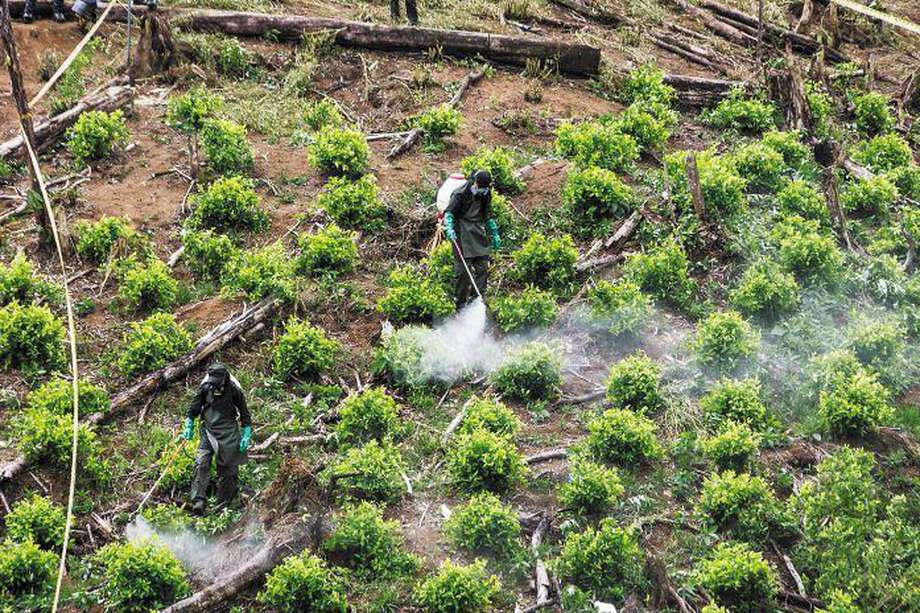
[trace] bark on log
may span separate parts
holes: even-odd
[[[73,107],[59,114],[39,122],[35,124],[35,145],[39,151],[47,148],[57,142],[82,114],[89,111],[97,110],[110,112],[129,105],[133,99],[134,91],[130,86],[118,84],[123,82],[124,78],[119,78],[112,81],[100,92],[84,97]],[[25,149],[22,137],[19,136],[0,144],[0,159],[7,159],[23,154]]]
[[[553,4],[569,10],[585,18],[603,24],[616,26],[633,21],[621,14],[615,13],[605,8],[596,6],[580,0],[550,0]]]
[[[723,74],[728,74],[728,68],[723,62],[719,60],[711,50],[688,43],[677,38],[663,33],[652,34],[652,40],[654,44],[660,48],[679,56],[689,61],[706,67]]]
[[[685,0],[676,0],[676,3],[680,9],[689,15],[702,21],[707,28],[722,37],[730,41],[739,45],[746,46],[752,43],[756,42],[756,38],[742,31],[715,18],[710,14]]]
[[[546,566],[540,556],[540,549],[544,537],[550,525],[550,517],[544,517],[540,522],[533,534],[531,540],[531,552],[535,559],[535,584],[537,596],[536,603],[539,606],[545,604],[549,599],[549,591],[551,586]]]
[[[789,49],[786,50],[787,70],[783,72],[768,75],[768,95],[784,111],[785,119],[785,127],[790,130],[799,130],[809,134],[814,134],[814,121],[805,90],[804,80],[796,65]]]
[[[685,172],[687,177],[691,200],[694,211],[697,217],[701,222],[705,222],[707,218],[705,202],[702,193],[696,157],[694,153],[690,153],[686,156],[685,165]]]
[[[751,89],[749,82],[718,79],[714,79],[675,74],[666,74],[663,81],[675,89],[679,103],[685,106],[703,106],[715,103],[728,95],[734,88]]]
[[[568,457],[568,449],[557,449],[549,451],[538,453],[525,458],[525,463],[531,465],[554,460],[565,459]]]

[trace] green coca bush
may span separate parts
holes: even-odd
[[[455,261],[453,247],[449,241],[441,241],[424,261],[424,264],[429,277],[448,292],[452,292],[454,279],[454,265]],[[493,194],[493,206],[498,196]]]
[[[508,294],[498,297],[492,302],[491,307],[496,321],[503,332],[508,333],[519,332],[548,327],[556,321],[558,314],[558,308],[554,294],[530,286],[517,295]]]
[[[155,541],[144,541],[136,543],[120,542],[107,544],[93,558],[100,567],[100,587],[102,598],[107,607],[128,613],[141,613],[164,608],[190,593],[190,586],[179,560],[164,546]]]
[[[336,425],[335,433],[340,444],[362,444],[372,439],[385,439],[394,435],[400,428],[397,402],[386,394],[383,387],[367,389],[357,394],[351,395],[344,400],[338,408],[339,421]]]
[[[658,103],[670,106],[676,99],[676,93],[674,88],[664,82],[664,72],[653,64],[646,64],[629,72],[620,84],[617,94],[618,98],[625,104],[632,104],[636,102],[651,103]]]
[[[390,320],[397,323],[429,323],[438,318],[443,317],[453,312],[454,304],[444,287],[410,268],[397,268],[390,273],[386,281],[386,293],[378,304],[378,309]]]
[[[702,365],[725,371],[734,370],[744,361],[754,357],[760,345],[760,335],[737,311],[715,311],[699,323],[692,345],[697,358]]]
[[[278,340],[273,355],[274,374],[282,379],[313,379],[334,366],[338,355],[342,349],[340,343],[328,337],[324,330],[311,324],[305,320],[298,320],[292,317],[286,324],[284,332]]]
[[[508,437],[499,435],[484,429],[479,429],[459,435],[456,439],[447,456],[447,467],[455,486],[469,492],[488,491],[499,493],[508,491],[520,483],[527,471],[522,458],[512,441]]]
[[[897,321],[892,319],[858,319],[848,328],[846,345],[864,365],[871,366],[883,371],[893,363],[901,352],[904,346],[904,332]]]
[[[329,125],[317,130],[314,140],[308,146],[308,157],[310,165],[320,171],[329,175],[357,177],[362,175],[368,168],[370,156],[370,150],[364,135],[358,130],[345,127],[341,128]]]
[[[818,221],[807,220],[797,216],[790,216],[783,219],[771,232],[770,237],[777,248],[779,261],[786,269],[795,274],[798,279],[805,284],[826,283],[833,283],[840,275],[843,258],[834,238],[821,231]]]
[[[676,113],[660,103],[640,101],[630,105],[615,121],[612,125],[620,132],[633,138],[639,146],[640,151],[662,151],[670,137],[670,129],[676,125],[677,121]]]
[[[855,145],[851,152],[851,156],[854,161],[866,167],[874,173],[884,173],[902,167],[909,166],[913,161],[913,157],[909,143],[902,137],[894,133],[874,137],[867,141],[862,141]]]
[[[72,414],[56,414],[41,410],[29,409],[17,418],[15,424],[18,448],[30,462],[41,462],[62,470],[70,466],[72,456],[73,432]],[[96,435],[81,423],[78,429],[78,455],[80,459],[80,470],[92,477],[100,476],[99,470],[104,467],[99,457],[100,447]]]
[[[70,415],[73,409],[73,393],[72,382],[65,379],[56,378],[47,382],[35,390],[29,393],[26,399],[26,403],[29,409],[43,411],[58,415]],[[107,412],[110,407],[110,399],[108,393],[102,388],[81,379],[78,382],[78,394],[80,415],[87,415]]]
[[[211,229],[222,233],[244,230],[258,231],[266,228],[269,223],[269,216],[259,207],[259,198],[254,189],[254,181],[238,177],[222,177],[210,184],[205,190],[190,198],[193,211],[186,221],[186,226],[191,229]]]
[[[616,470],[585,460],[578,460],[574,462],[569,480],[560,486],[557,493],[559,501],[564,509],[578,516],[591,516],[604,514],[624,493],[625,489]]]
[[[481,429],[486,430],[494,434],[512,439],[520,429],[521,423],[519,419],[511,409],[497,399],[473,397],[469,400],[458,432],[467,434]]]
[[[426,149],[435,152],[443,150],[444,146],[443,139],[457,133],[461,127],[463,118],[460,111],[445,103],[424,112],[415,119],[415,125],[422,130]]]
[[[612,336],[636,337],[643,331],[652,315],[652,306],[650,298],[644,294],[637,284],[625,279],[620,279],[614,282],[599,280],[587,290],[590,320],[596,325],[603,326]]]
[[[639,351],[634,354],[612,365],[609,372],[606,385],[606,399],[616,408],[628,409],[642,413],[654,413],[665,407],[666,401],[660,386],[661,370],[660,366],[643,352]]]
[[[485,170],[489,172],[492,178],[494,188],[499,192],[508,195],[516,194],[523,189],[523,181],[515,175],[514,162],[509,152],[501,147],[490,148],[481,146],[474,154],[462,160],[461,169],[465,176],[470,176],[475,170]]]
[[[736,287],[730,292],[729,301],[744,316],[758,319],[765,322],[772,322],[793,310],[800,302],[800,289],[794,276],[782,270],[780,266],[769,260],[761,260],[746,269]]]
[[[353,271],[358,260],[357,234],[342,229],[334,223],[311,234],[303,234],[298,237],[298,245],[300,252],[297,262],[298,272],[314,277],[326,276],[335,277]]]
[[[737,474],[730,469],[722,473],[714,473],[705,479],[696,508],[705,521],[718,530],[725,532],[741,540],[757,543],[766,537],[777,508],[777,502],[773,493],[768,484],[762,478],[743,473]]]
[[[125,145],[130,137],[122,111],[118,110],[109,113],[102,111],[89,111],[81,114],[72,128],[68,129],[65,146],[79,165],[109,157],[119,148]]]
[[[752,613],[771,609],[779,584],[776,572],[760,552],[754,551],[745,543],[719,543],[707,557],[699,561],[694,567],[692,576],[695,584],[702,588],[715,599],[718,604],[740,613]]]
[[[214,116],[223,104],[223,100],[217,95],[213,94],[205,88],[194,88],[180,95],[170,97],[167,107],[167,123],[181,132],[188,134],[194,134],[200,132],[206,120]]]
[[[591,122],[577,124],[563,123],[556,131],[556,150],[558,154],[573,161],[578,168],[585,169],[594,168],[598,170],[621,171],[628,170],[639,157],[639,145],[633,137],[623,133],[615,125]]]
[[[177,302],[179,287],[178,281],[172,276],[170,268],[161,260],[152,258],[144,262],[131,261],[127,263],[121,271],[118,290],[118,298],[121,303],[130,309],[152,311],[169,309]]]
[[[696,282],[689,276],[689,261],[683,248],[676,241],[666,241],[644,252],[634,254],[627,259],[624,269],[626,277],[646,292],[660,300],[680,308],[687,308],[696,292]]]
[[[701,192],[707,209],[722,217],[731,217],[743,210],[746,205],[745,190],[748,184],[747,179],[740,175],[731,157],[720,157],[709,151],[696,154],[697,167]],[[696,214],[691,205],[691,198],[686,171],[686,162],[689,151],[677,151],[665,156],[664,162],[667,175],[676,205],[683,211],[689,214]]]
[[[160,451],[155,464],[155,473],[163,475],[159,487],[160,491],[167,491],[177,488],[185,489],[189,487],[194,476],[195,468],[195,459],[199,442],[197,436],[191,440],[169,441]]]
[[[834,98],[822,88],[822,86],[812,81],[806,81],[805,85],[806,101],[810,109],[814,123],[815,133],[818,137],[824,139],[828,137],[830,133],[832,115],[834,111]]]
[[[703,439],[701,443],[701,449],[707,460],[720,470],[733,470],[737,472],[746,472],[759,450],[761,437],[746,424],[727,420],[721,423],[716,433]]]
[[[865,372],[864,366],[850,349],[837,349],[824,354],[813,357],[808,364],[805,370],[807,395],[810,400],[816,401],[821,391],[828,391],[843,383],[857,373]]]
[[[761,143],[750,143],[739,148],[732,154],[732,159],[740,175],[747,180],[747,188],[752,191],[771,193],[776,191],[782,185],[785,163],[782,154]]]
[[[559,296],[568,295],[572,290],[575,280],[575,264],[578,258],[578,251],[571,237],[566,235],[550,239],[540,232],[533,232],[521,248],[513,253],[514,273],[521,281],[552,292]]]
[[[886,178],[882,176],[876,176],[871,178],[861,180],[847,185],[840,195],[840,202],[846,211],[869,214],[887,215],[897,201],[899,195],[896,187]]]
[[[802,142],[801,133],[797,131],[781,131],[773,130],[763,135],[761,141],[762,145],[774,150],[782,155],[785,164],[789,169],[802,170],[812,159],[812,155],[808,146]]]
[[[818,405],[818,414],[825,428],[835,435],[852,435],[861,436],[875,430],[892,417],[893,410],[889,402],[890,393],[877,379],[872,373],[858,372],[850,378],[840,382],[831,389],[820,393]]]
[[[700,406],[704,414],[710,422],[720,425],[727,421],[731,421],[748,425],[755,430],[759,430],[765,425],[767,414],[766,407],[762,399],[762,391],[760,382],[755,378],[737,379],[720,379],[700,400]]]
[[[488,492],[483,492],[473,496],[469,501],[456,509],[445,523],[444,529],[454,545],[475,552],[482,552],[503,556],[513,553],[520,548],[521,527],[517,512],[513,507],[503,505],[498,497]]]
[[[388,441],[380,442],[372,440],[361,447],[351,447],[341,454],[336,463],[324,472],[322,479],[328,483],[334,483],[335,488],[343,494],[346,499],[388,502],[398,499],[407,491],[402,476],[406,468],[399,450]]]
[[[130,330],[124,337],[121,352],[117,359],[117,366],[127,378],[153,371],[161,368],[192,348],[192,339],[171,313],[157,313],[140,322],[131,323]]]
[[[409,389],[422,387],[428,383],[434,378],[434,374],[427,365],[423,363],[426,345],[431,333],[430,329],[424,326],[410,325],[405,326],[382,338],[381,345],[375,352],[373,366],[375,372],[386,374],[396,386]]]
[[[132,251],[142,243],[142,239],[130,225],[126,219],[116,217],[104,216],[95,222],[79,221],[75,224],[75,232],[77,239],[75,250],[83,258],[88,259],[98,264],[102,264],[107,261],[113,249],[119,241],[124,242],[127,249]]]
[[[65,328],[61,320],[54,316],[47,307],[31,305],[22,306],[16,301],[0,308],[0,369],[6,370],[16,368],[33,371],[42,370],[57,370],[65,365],[64,343],[65,339]]]
[[[252,172],[254,165],[253,151],[248,141],[245,127],[234,122],[220,119],[208,119],[204,123],[201,133],[201,147],[207,158],[210,170],[217,175],[226,176],[246,176]]]
[[[722,99],[713,110],[704,115],[704,121],[716,128],[758,133],[775,128],[776,122],[777,109],[770,103],[760,99],[748,97],[742,88],[735,88],[728,97]]]
[[[317,205],[324,210],[342,227],[373,231],[379,230],[384,224],[387,213],[386,208],[379,196],[376,178],[369,173],[355,180],[348,177],[332,177],[317,198]]]
[[[598,167],[590,166],[582,169],[575,168],[569,173],[562,190],[562,202],[576,221],[576,226],[583,229],[584,234],[604,234],[614,220],[626,217],[635,205],[634,198],[631,189],[617,177],[614,172]]]
[[[31,594],[42,595],[53,590],[58,562],[57,555],[49,551],[43,551],[37,544],[28,541],[18,542],[5,541],[0,548],[0,602]]]
[[[183,259],[189,267],[197,276],[218,279],[229,262],[239,257],[239,250],[230,237],[211,230],[201,231],[183,231],[181,240],[183,249]]]
[[[259,602],[281,613],[299,613],[305,611],[320,613],[341,613],[347,609],[346,592],[343,582],[333,571],[328,568],[323,560],[308,551],[304,551],[299,554],[288,557],[267,576],[264,588],[258,594]]]
[[[633,465],[646,461],[660,458],[664,452],[656,437],[657,427],[653,421],[643,415],[627,409],[609,409],[589,422],[587,428],[589,432],[587,444],[592,456],[598,460],[609,463],[621,463],[627,465]]]
[[[637,534],[632,528],[617,528],[612,518],[605,518],[596,528],[588,527],[582,532],[573,532],[566,537],[558,558],[551,562],[551,566],[561,581],[567,582],[589,591],[598,599],[620,602],[641,580],[643,554],[639,546]]]
[[[883,254],[870,258],[866,267],[859,276],[858,280],[863,282],[867,291],[875,298],[889,305],[895,305],[902,300],[907,292],[908,278],[897,257],[889,254]]]
[[[5,518],[7,538],[17,542],[32,542],[47,550],[52,550],[62,546],[66,520],[66,514],[63,507],[55,504],[48,498],[33,494],[31,498],[23,500],[17,503]]]
[[[437,573],[419,584],[415,590],[415,598],[424,613],[485,613],[491,609],[494,600],[500,591],[501,585],[497,577],[488,573],[484,561],[478,560],[467,566],[456,564],[446,559],[441,564]]]
[[[830,221],[825,197],[809,182],[797,179],[787,182],[777,194],[776,199],[780,210],[783,214],[791,216],[800,216],[806,219],[815,220],[825,224]]]
[[[283,301],[292,301],[298,292],[295,276],[295,263],[280,241],[269,245],[244,251],[227,263],[222,280],[224,289],[231,294],[243,294],[251,300],[257,301],[270,296]]]
[[[556,349],[544,342],[534,341],[519,346],[508,352],[490,378],[491,383],[504,397],[525,402],[535,402],[554,399],[558,394],[562,384],[561,371],[561,360]]]
[[[58,303],[62,297],[62,288],[46,280],[37,274],[32,263],[20,251],[8,265],[0,264],[0,308],[14,301],[24,305],[39,301]]]
[[[382,508],[366,501],[355,505],[347,504],[334,518],[334,529],[323,545],[323,549],[329,557],[354,569],[361,575],[381,577],[391,577],[414,569],[418,563],[417,558],[406,552],[404,539],[398,521],[384,519]]]
[[[872,135],[889,131],[895,124],[889,109],[889,99],[883,94],[876,92],[867,92],[855,96],[852,100],[854,110],[853,112],[857,129],[864,134]]]
[[[914,164],[909,165],[896,168],[884,174],[887,179],[894,184],[900,195],[915,201],[920,201],[920,165]]]
[[[316,131],[328,126],[334,128],[340,127],[346,123],[346,121],[339,108],[333,101],[327,98],[324,98],[318,101],[309,103],[306,107],[303,114],[303,122],[311,130]]]

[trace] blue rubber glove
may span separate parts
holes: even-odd
[[[186,417],[184,424],[184,428],[182,433],[182,437],[186,440],[192,440],[194,433],[194,422],[192,418]]]
[[[487,227],[490,232],[491,240],[491,245],[493,250],[498,250],[502,247],[502,242],[499,234],[497,222],[493,219],[489,219],[486,224]]]
[[[453,242],[457,242],[457,235],[455,229],[454,221],[454,217],[452,212],[446,212],[444,215],[443,222],[445,235],[447,239]]]
[[[243,426],[241,436],[239,447],[240,452],[246,452],[250,446],[252,435],[252,426]]]

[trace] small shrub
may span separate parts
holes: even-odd
[[[882,176],[876,176],[869,179],[864,179],[848,185],[842,192],[840,196],[840,203],[846,211],[870,214],[887,215],[894,205],[898,198],[897,188],[886,178]]]
[[[191,441],[171,441],[161,450],[155,464],[155,473],[163,475],[159,485],[159,490],[165,492],[176,488],[187,489],[190,485],[194,476],[195,468],[195,460],[199,443],[198,438],[194,437]]]
[[[341,613],[347,609],[345,588],[340,579],[326,565],[320,558],[307,551],[288,557],[267,576],[265,587],[258,594],[259,602],[281,613],[298,613],[305,611],[320,613]]]
[[[445,523],[444,529],[454,545],[476,552],[484,552],[502,556],[510,554],[520,547],[521,527],[517,512],[511,507],[503,505],[498,497],[488,492],[483,492],[473,496],[468,502],[457,509]]]
[[[613,171],[623,171],[629,169],[639,157],[639,145],[633,137],[620,131],[617,127],[609,124],[588,122],[575,125],[564,122],[557,130],[556,151],[562,156],[572,160],[579,168]]]
[[[448,136],[452,136],[458,132],[462,123],[462,113],[446,104],[425,111],[415,119],[415,125],[423,131],[426,148],[435,151],[443,149],[443,139]]]
[[[838,384],[831,390],[821,392],[818,404],[818,414],[826,429],[836,435],[850,435],[861,436],[875,430],[893,416],[893,411],[889,402],[889,392],[872,373],[858,372],[847,380]]]
[[[65,326],[47,307],[34,305],[22,306],[16,301],[0,308],[0,368],[4,369],[19,368],[27,370],[56,370],[64,366],[65,362],[64,342],[65,338]]]
[[[29,304],[41,300],[56,303],[60,301],[62,294],[60,286],[47,281],[37,274],[32,263],[20,251],[8,265],[0,264],[0,308],[15,301],[21,304]]]
[[[395,400],[386,394],[383,388],[378,387],[365,390],[358,394],[351,395],[342,402],[338,409],[339,421],[336,426],[335,433],[340,444],[362,444],[373,439],[387,439],[399,430],[398,408]]]
[[[913,161],[913,157],[909,143],[905,139],[894,133],[874,137],[867,141],[861,141],[853,148],[851,156],[854,161],[866,167],[874,173],[884,173],[902,167],[909,166]]]
[[[772,322],[794,309],[800,300],[798,283],[793,275],[784,271],[776,264],[768,260],[761,260],[745,270],[737,287],[730,292],[729,300],[736,309],[745,316],[759,319],[765,322]]]
[[[557,351],[551,346],[543,342],[535,341],[516,347],[507,354],[491,376],[490,380],[492,384],[503,396],[524,402],[535,402],[554,399],[557,395],[562,383],[561,374],[561,361]]]
[[[82,258],[86,258],[96,263],[103,263],[107,261],[112,250],[119,241],[123,241],[130,248],[137,245],[140,241],[140,237],[124,218],[104,216],[97,221],[93,222],[80,221],[75,224],[75,231],[77,238],[75,249]]]
[[[888,97],[876,92],[868,92],[853,97],[854,116],[857,129],[864,134],[872,135],[889,131],[895,125],[888,106],[889,102]]]
[[[232,239],[227,236],[211,230],[201,231],[183,231],[181,240],[184,250],[182,256],[188,266],[197,276],[205,278],[220,278],[228,263],[239,257],[239,251]]]
[[[527,471],[523,461],[512,440],[483,429],[478,429],[458,436],[447,457],[447,466],[453,482],[456,486],[468,492],[489,491],[497,493],[506,492],[521,482]]]
[[[717,433],[702,440],[701,447],[704,455],[718,470],[732,470],[738,472],[746,472],[750,466],[759,449],[761,437],[752,430],[747,424],[726,420],[721,424]]]
[[[714,424],[720,425],[727,421],[731,421],[747,425],[757,431],[765,425],[767,414],[762,398],[762,392],[760,382],[752,377],[738,380],[722,379],[716,382],[712,389],[700,399],[700,406],[705,416]]]
[[[207,119],[201,131],[202,149],[207,157],[210,170],[220,176],[245,176],[252,172],[254,165],[253,153],[248,141],[245,127],[231,121],[216,119]]]
[[[169,267],[159,259],[152,258],[144,263],[130,262],[121,273],[118,291],[118,299],[129,308],[137,310],[163,310],[168,309],[176,303],[180,286],[177,281],[172,275]]]
[[[271,296],[283,301],[293,300],[297,291],[294,269],[295,264],[280,241],[263,247],[244,251],[226,265],[223,277],[223,284],[228,293],[243,293],[251,300],[256,301]]]
[[[273,365],[275,375],[285,380],[293,378],[304,379],[312,379],[335,365],[337,356],[341,350],[341,345],[336,341],[328,337],[323,329],[312,325],[307,321],[300,321],[292,317],[287,323],[284,332],[278,341],[273,354]]]
[[[73,393],[72,382],[65,379],[56,378],[47,382],[37,389],[29,393],[26,399],[27,406],[31,409],[51,413],[57,415],[70,415],[72,411],[73,399]],[[110,407],[110,399],[108,393],[102,388],[80,379],[78,385],[79,410],[81,415],[87,415],[107,412]]]
[[[588,289],[587,298],[590,310],[590,317],[593,323],[604,327],[611,335],[631,337],[636,336],[644,329],[652,315],[652,306],[649,297],[641,291],[638,285],[628,280],[621,279],[613,283],[602,280],[597,282]]]
[[[399,450],[390,443],[372,440],[363,446],[350,448],[343,453],[338,461],[324,476],[326,480],[334,480],[335,487],[341,491],[347,499],[358,500],[368,500],[386,502],[394,500],[402,496],[407,491],[402,478],[404,463]]]
[[[575,281],[575,264],[578,258],[578,251],[571,237],[567,235],[555,238],[548,238],[540,232],[534,232],[527,240],[522,247],[513,254],[515,273],[522,281],[552,292],[559,296],[563,296],[569,294]]]
[[[670,106],[676,99],[676,93],[674,88],[664,82],[664,72],[653,64],[646,64],[631,71],[623,80],[617,93],[617,97],[625,104],[632,104],[636,102],[649,103],[653,102]]]
[[[783,155],[779,152],[761,143],[752,143],[741,147],[733,153],[732,159],[740,175],[747,180],[747,186],[750,190],[769,193],[775,192],[782,185],[785,166]]]
[[[308,104],[303,115],[303,121],[309,129],[316,131],[326,127],[337,128],[345,124],[345,119],[341,112],[336,104],[327,98],[324,98],[318,101]]]
[[[347,505],[335,517],[335,527],[332,533],[324,542],[323,549],[328,555],[354,569],[360,574],[382,577],[397,575],[414,569],[418,561],[413,555],[406,553],[399,523],[393,520],[384,520],[381,508],[367,501],[354,505]]]
[[[773,130],[763,135],[761,141],[762,145],[774,150],[782,155],[785,166],[791,169],[802,170],[805,168],[807,163],[811,161],[812,155],[809,147],[802,142],[800,133],[796,131],[781,131]]]
[[[389,319],[398,323],[429,323],[435,319],[448,315],[454,310],[453,302],[444,287],[423,276],[418,272],[408,268],[397,268],[391,272],[386,282],[387,292],[378,304],[378,309]]]
[[[520,192],[523,188],[523,181],[516,176],[514,170],[514,163],[510,154],[504,149],[500,147],[491,148],[481,147],[472,155],[462,160],[461,165],[462,172],[469,177],[475,170],[487,170],[490,174],[496,191],[510,195]]]
[[[606,385],[606,400],[617,408],[628,409],[642,413],[653,413],[663,408],[666,402],[660,387],[661,370],[657,363],[640,351],[612,365],[609,372]]]
[[[78,165],[82,165],[88,162],[106,158],[112,155],[115,149],[124,145],[130,136],[123,114],[119,109],[110,113],[99,111],[89,111],[80,115],[73,127],[68,130],[66,146]]]
[[[297,51],[295,54],[293,64],[284,77],[284,91],[290,95],[303,97],[309,94],[314,85],[314,79],[318,64],[317,58],[314,54],[307,51]]]
[[[34,495],[29,499],[18,502],[5,518],[7,538],[17,542],[33,542],[43,549],[50,550],[61,547],[66,523],[66,515],[63,508],[53,503],[49,498]]]
[[[506,295],[496,298],[491,305],[497,323],[504,333],[518,332],[547,327],[554,323],[558,315],[558,308],[555,298],[551,293],[540,290],[531,286],[527,288],[518,295]]]
[[[893,363],[903,349],[904,341],[904,332],[894,320],[888,319],[872,320],[858,319],[847,332],[847,346],[864,365],[871,366],[883,371]]]
[[[640,101],[629,106],[615,121],[612,125],[620,132],[633,138],[639,146],[640,151],[662,151],[670,137],[670,128],[677,124],[677,115],[667,107],[658,103],[644,101]]]
[[[760,335],[737,311],[716,311],[700,322],[692,342],[692,346],[701,364],[723,370],[734,370],[742,361],[754,356],[760,346]]]
[[[29,409],[17,419],[16,426],[18,448],[30,462],[43,462],[57,468],[68,468],[71,462],[73,431],[71,414],[55,414],[40,410]],[[98,469],[103,467],[98,457],[100,450],[95,434],[82,424],[78,427],[78,455],[80,459],[80,468],[83,473],[94,477],[99,475]]]
[[[813,357],[805,369],[807,394],[811,400],[816,402],[820,393],[824,391],[829,391],[842,384],[856,374],[865,371],[863,365],[852,351],[848,349],[837,349],[824,354]]]
[[[194,88],[180,95],[170,97],[167,110],[167,121],[170,126],[186,134],[194,134],[201,131],[206,120],[214,116],[221,107],[223,102],[220,96],[211,93],[205,88]]]
[[[423,363],[424,354],[431,332],[429,328],[423,326],[409,325],[401,328],[383,338],[380,346],[375,353],[374,362],[374,372],[384,372],[388,374],[394,383],[398,386],[409,389],[422,387],[436,376],[427,363]]]
[[[453,291],[454,273],[454,264],[455,262],[453,248],[449,241],[442,241],[431,253],[424,263],[429,277],[433,281],[445,289],[449,293]],[[493,194],[493,205],[498,195]]]
[[[636,253],[628,258],[624,270],[626,277],[642,289],[658,299],[680,308],[687,308],[696,291],[696,282],[689,276],[689,261],[683,247],[673,241],[667,241],[642,253]]]
[[[126,377],[132,377],[159,369],[192,348],[192,339],[171,313],[157,313],[140,322],[131,323],[130,330],[124,337],[122,350],[117,360],[118,367]]]
[[[765,538],[769,531],[770,524],[776,512],[777,504],[774,494],[767,483],[762,478],[743,473],[737,474],[730,469],[720,474],[716,473],[706,478],[703,483],[697,510],[702,516],[718,530],[725,531],[737,538],[755,543]]]
[[[318,170],[327,174],[336,176],[343,175],[355,177],[362,175],[368,167],[370,155],[370,150],[364,136],[360,131],[350,128],[343,128],[327,125],[319,130],[308,148],[309,164]]]
[[[746,205],[745,190],[748,184],[747,180],[740,175],[732,158],[727,156],[719,157],[709,150],[696,154],[696,158],[700,187],[704,202],[708,210],[722,217],[731,217],[743,210]],[[686,163],[689,151],[677,151],[665,156],[664,162],[667,175],[673,193],[672,197],[680,210],[689,214],[694,214],[686,171]]]
[[[207,189],[191,198],[193,211],[186,222],[187,227],[193,229],[210,229],[220,232],[230,232],[244,230],[258,231],[268,227],[269,217],[259,206],[259,198],[254,189],[254,181],[238,177],[222,177],[210,184]]]
[[[484,561],[478,560],[467,566],[456,564],[446,559],[440,566],[437,574],[427,579],[416,587],[415,598],[421,608],[427,613],[484,613],[490,610],[493,601],[500,591],[501,586],[497,576],[488,574]]]
[[[735,88],[728,97],[722,99],[714,109],[703,116],[706,122],[717,128],[759,133],[775,128],[776,109],[771,103],[755,98],[749,98],[741,88]]]
[[[585,460],[578,460],[573,465],[569,480],[560,486],[558,490],[559,501],[563,508],[577,516],[585,516],[600,515],[606,512],[611,505],[624,494],[625,489],[616,470]]]
[[[884,177],[894,184],[900,195],[916,201],[920,201],[920,165],[913,164],[896,168],[884,174]]]
[[[813,185],[803,180],[796,179],[787,182],[777,194],[777,203],[781,212],[786,215],[793,216],[797,215],[808,219],[818,221],[826,225],[830,220],[825,197],[817,191]]]
[[[297,261],[297,267],[299,272],[313,277],[326,276],[334,277],[351,272],[355,267],[358,257],[357,234],[353,232],[343,230],[334,223],[311,234],[302,234],[298,239],[300,254]]]
[[[594,166],[581,169],[575,169],[570,172],[562,189],[562,202],[576,221],[576,227],[583,228],[586,234],[603,234],[614,220],[626,217],[635,205],[631,189],[617,177],[615,172]]]
[[[661,457],[663,451],[656,437],[657,426],[653,421],[638,413],[625,409],[610,409],[589,422],[587,428],[589,432],[587,443],[593,457],[600,461],[632,465]]]
[[[387,211],[378,193],[376,178],[370,173],[353,181],[347,177],[334,177],[330,179],[323,191],[317,196],[317,205],[324,210],[342,227],[374,231],[379,230],[385,222]]]
[[[796,216],[790,216],[781,221],[772,231],[770,237],[777,247],[779,262],[802,282],[808,284],[821,282],[833,283],[839,276],[843,258],[834,239],[820,231],[818,222],[804,219]]]
[[[815,129],[815,134],[822,139],[828,137],[830,133],[832,114],[834,110],[834,102],[832,97],[826,92],[822,90],[820,85],[811,81],[806,81],[805,85],[806,99],[810,109],[814,123]]]
[[[749,546],[743,543],[718,543],[711,554],[696,564],[693,574],[695,582],[714,598],[717,603],[738,612],[751,612],[769,609],[778,588],[778,579],[775,571],[759,552],[751,550]]]
[[[870,258],[864,271],[860,274],[858,279],[864,283],[867,291],[875,298],[890,305],[895,305],[905,297],[908,278],[897,258],[887,253]]]
[[[56,555],[49,551],[44,551],[36,544],[28,541],[18,543],[6,541],[1,544],[0,551],[0,599],[5,600],[9,598],[31,594],[37,595],[46,593],[53,589],[56,572],[58,564]]]
[[[102,548],[94,557],[102,568],[101,595],[108,607],[128,613],[142,613],[167,607],[190,592],[190,586],[180,563],[166,547],[153,541],[135,543],[112,543]]]
[[[641,579],[643,555],[635,531],[629,528],[617,528],[611,518],[605,518],[596,528],[588,527],[581,533],[573,532],[566,537],[558,558],[551,563],[560,579],[590,591],[598,599],[620,601]]]
[[[475,398],[469,399],[459,431],[462,434],[468,434],[480,429],[485,430],[497,435],[513,439],[520,428],[521,424],[517,416],[508,407],[498,400],[487,398]]]

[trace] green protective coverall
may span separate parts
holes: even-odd
[[[492,220],[491,201],[491,191],[483,195],[476,195],[472,193],[473,180],[471,179],[453,192],[445,212],[453,215],[454,226],[458,242],[454,247],[454,299],[458,310],[478,296],[463,265],[464,259],[481,294],[485,295],[487,284],[492,241],[489,235],[488,223]]]
[[[205,501],[210,483],[210,470],[212,458],[216,457],[217,473],[217,498],[219,503],[229,503],[236,497],[239,465],[246,461],[246,453],[240,450],[241,431],[240,426],[251,429],[251,419],[241,387],[234,377],[224,370],[223,384],[218,387],[209,384],[215,374],[212,370],[207,374],[187,413],[188,419],[201,419],[200,440],[196,456],[195,473],[191,490],[192,501]]]

